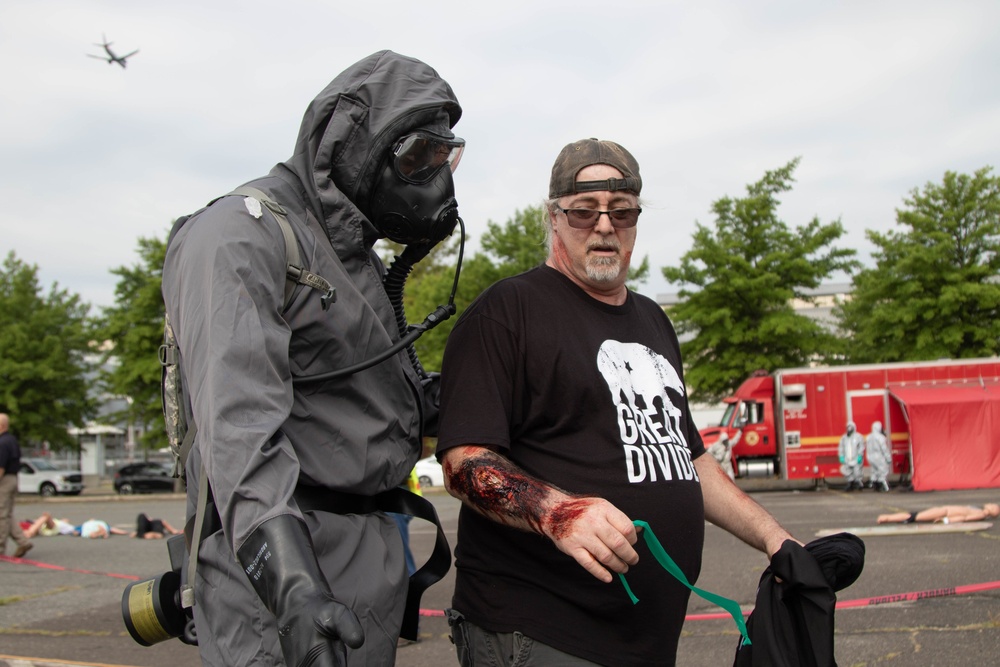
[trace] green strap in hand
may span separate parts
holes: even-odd
[[[632,523],[637,527],[642,529],[643,536],[653,556],[664,569],[694,593],[729,612],[743,637],[743,646],[751,643],[740,606],[735,601],[691,585],[680,568],[664,549],[646,521],[636,520]],[[634,605],[639,601],[630,588],[623,574],[618,575]]]

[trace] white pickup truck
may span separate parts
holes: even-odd
[[[18,474],[18,492],[23,493],[31,493],[49,497],[61,494],[72,495],[77,495],[81,493],[84,487],[82,474],[80,470],[66,470],[59,467],[47,459],[33,458],[22,458]]]

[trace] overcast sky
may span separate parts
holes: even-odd
[[[794,189],[785,195],[778,213],[789,226],[840,219],[848,231],[840,243],[871,255],[863,230],[893,230],[896,210],[913,189],[941,180],[945,171],[969,173],[1000,158],[1000,4],[994,0],[741,1],[515,0],[496,2],[177,0],[158,2],[71,0],[5,0],[0,6],[0,255],[13,250],[22,261],[37,265],[46,294],[54,281],[97,307],[113,304],[114,267],[137,264],[138,237],[165,237],[172,221],[290,157],[303,111],[311,99],[341,70],[377,50],[386,48],[426,61],[452,85],[465,111],[455,131],[468,142],[456,179],[457,197],[475,249],[488,220],[500,223],[545,197],[552,160],[564,144],[590,136],[619,141],[640,163],[647,206],[640,222],[637,255],[649,254],[653,277],[640,291],[652,297],[677,290],[659,272],[690,250],[695,224],[712,225],[711,203],[723,196],[739,196],[765,173],[801,156]],[[119,53],[140,49],[125,69],[85,56],[99,53],[103,34]]]

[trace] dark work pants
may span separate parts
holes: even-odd
[[[552,647],[532,639],[520,632],[506,633],[490,632],[466,620],[461,613],[453,609],[446,609],[446,615],[461,667],[600,667],[598,664],[560,651]]]

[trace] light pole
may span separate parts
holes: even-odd
[[[128,405],[126,439],[125,446],[127,462],[131,464],[134,460],[135,443],[134,438],[134,425],[132,412],[133,398],[130,396],[123,396]]]

